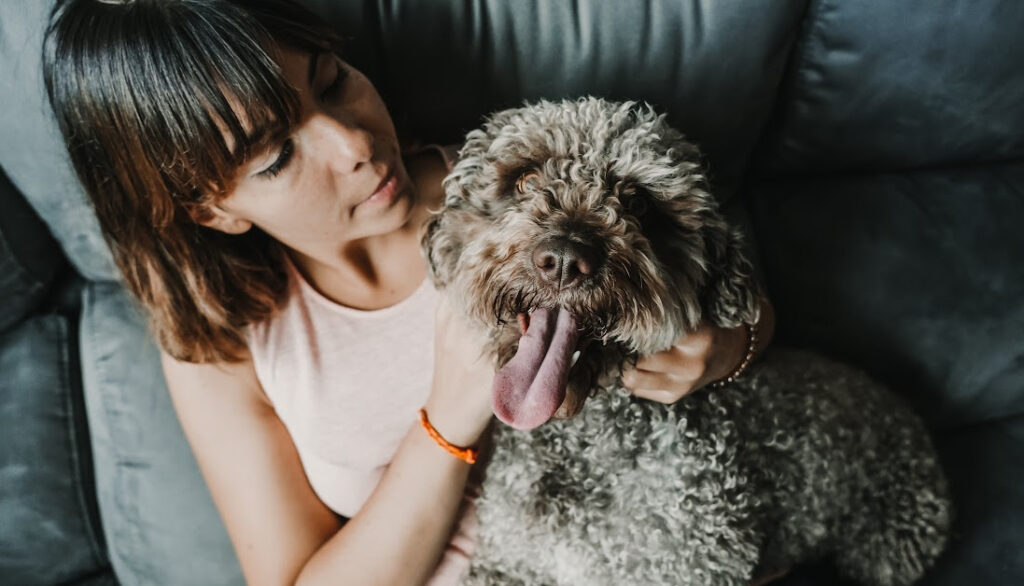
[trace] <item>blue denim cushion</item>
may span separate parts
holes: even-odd
[[[122,583],[178,586],[243,584],[243,579],[231,543],[179,424],[164,381],[156,347],[148,334],[138,308],[122,287],[114,283],[93,282],[84,289],[81,328],[83,379],[96,471],[98,500],[112,564]]]
[[[1024,3],[1017,0],[933,0],[926,2],[880,0],[853,2],[842,0],[815,0],[811,1],[790,75],[781,89],[780,117],[766,151],[765,167],[775,172],[917,168],[956,163],[998,162],[1024,158],[1024,33]]]
[[[752,215],[768,285],[778,313],[777,337],[791,343],[814,347],[861,365],[908,397],[935,428],[949,428],[1024,413],[1024,271],[1022,265],[1024,238],[1024,162],[906,173],[821,176],[763,181],[754,188]]]
[[[0,332],[17,323],[40,304],[56,275],[65,264],[59,248],[43,223],[24,200],[0,167],[0,308]]]
[[[1014,417],[948,431],[937,436],[937,444],[943,464],[948,473],[957,509],[950,546],[936,567],[932,577],[923,586],[957,586],[967,584],[1007,585],[1024,583],[1024,481],[1024,417]]]
[[[2,75],[2,107],[0,111],[0,163],[12,181],[44,220],[79,273],[90,279],[117,279],[117,273],[110,253],[101,235],[98,223],[74,172],[45,94],[42,78],[42,40],[47,19],[53,0],[0,1],[0,71]]]
[[[100,575],[109,565],[104,552],[91,484],[91,466],[84,411],[80,393],[73,381],[73,344],[69,337],[69,324],[64,316],[49,314],[30,318],[0,337],[0,583],[24,585],[66,583]]]

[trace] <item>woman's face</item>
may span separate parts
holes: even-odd
[[[401,160],[395,129],[382,100],[368,79],[332,53],[311,54],[283,48],[279,60],[287,79],[298,91],[301,107],[300,122],[284,140],[257,154],[239,169],[234,188],[210,210],[214,215],[201,223],[229,233],[242,233],[254,224],[290,248],[321,259],[339,255],[346,244],[359,239],[391,233],[406,224],[417,197]]]

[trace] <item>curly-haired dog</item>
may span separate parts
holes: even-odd
[[[445,208],[430,223],[424,243],[435,284],[447,289],[465,312],[489,330],[501,367],[494,384],[494,412],[510,426],[498,426],[478,508],[482,538],[464,583],[495,585],[746,585],[752,578],[813,558],[831,556],[843,575],[868,585],[909,584],[921,576],[945,546],[951,513],[945,481],[923,424],[902,401],[860,371],[809,352],[772,348],[739,379],[721,389],[696,391],[671,407],[635,398],[615,384],[625,362],[666,348],[705,318],[725,328],[758,322],[758,288],[738,231],[725,223],[706,187],[696,148],[648,107],[585,99],[558,103],[544,102],[498,113],[469,137],[446,184]]]

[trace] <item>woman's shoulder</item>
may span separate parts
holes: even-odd
[[[417,187],[421,200],[424,204],[419,211],[415,221],[424,226],[430,216],[430,210],[435,209],[440,206],[444,199],[444,193],[442,185],[444,179],[452,169],[460,147],[456,145],[423,144],[403,149],[403,160],[410,179]]]
[[[165,380],[180,416],[183,411],[193,411],[187,406],[192,406],[196,409],[210,408],[212,399],[225,407],[236,408],[242,404],[263,407],[270,406],[270,402],[261,386],[250,354],[246,352],[237,360],[231,361],[196,363],[176,359],[165,351],[161,351],[160,356]],[[211,393],[210,389],[216,389],[216,393]]]
[[[458,154],[463,144],[450,144],[448,145],[438,145],[437,147],[445,163],[447,169],[450,171],[453,167],[458,158]]]
[[[446,170],[450,171],[457,160],[459,150],[463,147],[461,143],[446,144],[432,143],[416,143],[404,149],[403,154],[406,157],[412,157],[426,153],[433,153],[439,155],[444,164]]]

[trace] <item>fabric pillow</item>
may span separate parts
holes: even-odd
[[[0,337],[0,507],[0,583],[26,585],[68,583],[109,573],[95,502],[86,418],[77,381],[73,328],[63,315],[50,314],[31,318]]]
[[[95,215],[75,174],[46,96],[42,76],[42,39],[53,0],[0,1],[0,60],[2,107],[0,111],[0,163],[13,183],[47,224],[80,274],[90,279],[116,279],[117,275],[112,256],[103,239]]]
[[[89,418],[97,481],[98,502],[109,547],[109,557],[119,579],[125,584],[158,584],[162,586],[239,585],[244,583],[232,545],[178,421],[165,384],[156,347],[135,302],[120,285],[112,283],[89,283],[84,290],[81,330],[83,384]]]
[[[0,168],[0,308],[0,331],[4,331],[20,321],[40,304],[57,273],[65,264],[56,242],[47,231],[43,222],[39,219],[10,182],[5,173]]]

